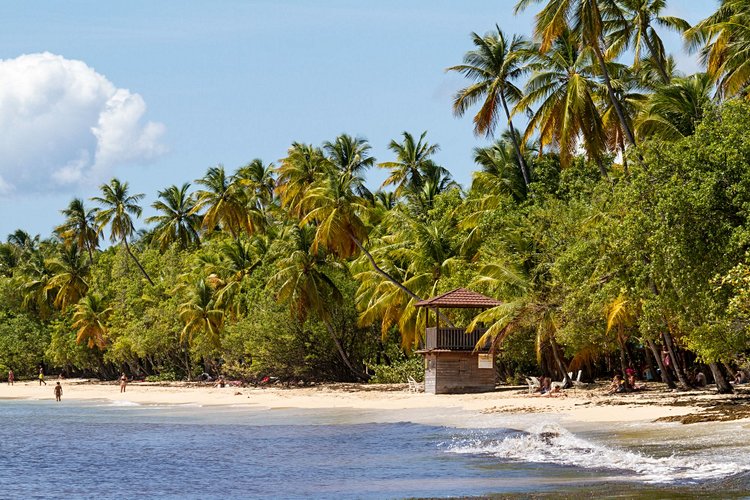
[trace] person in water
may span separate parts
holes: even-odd
[[[41,386],[43,383],[45,386],[47,385],[45,380],[44,379],[44,371],[43,367],[40,367],[39,372],[38,378],[39,380],[39,385]]]
[[[61,401],[61,397],[63,393],[63,390],[60,382],[57,382],[57,383],[54,389],[54,393],[55,395],[56,401],[60,402]]]
[[[120,393],[122,393],[126,392],[126,387],[128,379],[124,371],[121,375],[120,380]]]

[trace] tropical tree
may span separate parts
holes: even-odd
[[[158,192],[159,199],[151,205],[158,211],[159,215],[148,217],[145,222],[157,224],[153,231],[155,239],[163,250],[173,243],[177,242],[182,250],[186,249],[191,245],[200,243],[200,238],[197,231],[201,223],[200,217],[195,213],[196,203],[189,193],[190,183],[184,183],[180,188],[174,185]]]
[[[214,292],[204,279],[199,279],[194,285],[190,292],[188,300],[179,306],[179,316],[184,325],[181,335],[181,340],[192,343],[196,333],[204,335],[210,347],[215,348],[219,347],[221,342],[220,335],[224,321],[224,311],[217,306]]]
[[[439,151],[439,144],[430,145],[425,139],[427,131],[423,132],[416,142],[412,135],[406,131],[402,133],[403,139],[400,143],[392,139],[388,148],[396,154],[396,161],[379,163],[378,167],[390,169],[390,176],[383,182],[382,187],[396,185],[395,196],[400,197],[410,192],[418,192],[422,187],[425,181],[423,178],[426,171],[441,167],[437,167],[431,157]]]
[[[196,203],[193,209],[194,214],[204,209],[203,218],[203,229],[210,233],[220,228],[230,233],[234,238],[238,238],[243,231],[250,235],[257,233],[265,227],[265,215],[259,207],[243,188],[241,182],[235,176],[227,176],[224,167],[220,165],[209,168],[206,175],[202,178],[195,181],[206,188],[196,191]]]
[[[365,138],[357,137],[353,137],[346,134],[342,134],[332,142],[327,141],[323,143],[323,148],[332,166],[341,172],[346,172],[352,175],[355,180],[355,192],[360,196],[364,197],[369,195],[369,191],[365,185],[364,180],[364,175],[369,168],[373,166],[376,159],[370,156],[371,147]]]
[[[64,311],[69,305],[75,304],[86,295],[89,286],[85,278],[88,273],[89,268],[77,246],[61,246],[58,256],[48,260],[47,264],[53,276],[47,282],[46,289],[55,292],[54,305]]]
[[[277,171],[277,185],[276,190],[283,206],[287,208],[293,216],[300,217],[303,212],[301,202],[305,196],[307,191],[318,178],[331,170],[331,165],[320,149],[309,145],[295,142],[289,149],[286,157],[282,159]]]
[[[78,198],[74,198],[66,209],[60,211],[66,217],[65,222],[55,228],[55,232],[65,241],[76,245],[80,251],[87,251],[89,258],[89,263],[93,265],[93,251],[97,248],[99,241],[99,232],[96,223],[96,210],[86,210],[83,200]]]
[[[538,51],[530,61],[529,68],[534,71],[526,86],[526,94],[517,104],[516,111],[531,108],[536,109],[529,121],[523,141],[527,140],[538,130],[540,146],[554,145],[559,150],[561,165],[568,166],[581,140],[589,157],[596,161],[603,177],[607,176],[602,157],[606,149],[606,138],[602,121],[596,102],[596,94],[599,84],[596,80],[591,51],[580,47],[576,37],[572,32],[565,30],[553,43],[547,52]]]
[[[525,73],[524,59],[528,52],[528,44],[521,36],[514,36],[509,42],[501,30],[496,25],[496,31],[489,33],[483,37],[472,32],[472,40],[476,48],[466,53],[463,64],[450,67],[446,71],[457,71],[476,83],[458,91],[454,98],[453,109],[456,116],[462,116],[468,108],[481,101],[482,105],[474,118],[475,134],[491,136],[499,122],[500,111],[502,107],[510,131],[521,172],[527,186],[531,181],[527,165],[521,151],[521,145],[516,139],[515,129],[511,117],[510,107],[517,103],[522,98],[522,92],[513,82]]]
[[[76,338],[77,343],[87,342],[89,348],[97,347],[101,350],[105,348],[107,342],[106,338],[108,330],[107,323],[109,317],[113,311],[105,302],[101,296],[95,293],[91,293],[82,298],[80,302],[75,305],[72,321],[73,328],[77,329]]]
[[[252,193],[252,197],[258,204],[258,208],[262,209],[270,206],[273,201],[275,182],[274,174],[275,170],[275,165],[271,163],[264,165],[263,161],[259,159],[254,159],[246,165],[238,169],[235,175],[237,181]]]
[[[128,195],[128,183],[122,183],[114,177],[109,183],[101,185],[102,196],[91,198],[101,206],[96,215],[96,221],[101,230],[108,225],[110,232],[110,239],[113,243],[118,240],[123,244],[127,252],[150,284],[155,285],[131,249],[127,239],[135,232],[132,216],[140,217],[142,209],[138,203],[144,196],[143,194]]]
[[[635,146],[636,141],[626,115],[615,93],[607,63],[605,40],[607,35],[607,26],[623,24],[624,13],[618,6],[615,0],[519,0],[515,8],[516,12],[523,10],[533,3],[546,2],[541,11],[537,14],[534,31],[540,42],[540,52],[546,52],[561,35],[567,31],[573,32],[582,46],[590,48],[594,54],[607,90],[607,95],[619,121],[628,144]]]
[[[617,0],[616,5],[622,15],[610,16],[618,21],[617,25],[609,34],[609,44],[608,59],[616,58],[623,51],[632,48],[634,57],[633,64],[634,70],[638,71],[644,59],[644,47],[649,59],[658,73],[662,85],[670,83],[672,75],[669,69],[669,58],[665,51],[663,42],[653,24],[680,32],[687,31],[690,27],[688,22],[678,17],[661,15],[666,6],[666,0]]]

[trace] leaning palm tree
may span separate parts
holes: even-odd
[[[436,166],[431,157],[439,151],[439,145],[435,144],[431,145],[425,139],[427,131],[423,132],[416,141],[412,135],[406,131],[402,133],[403,139],[400,143],[392,139],[388,147],[397,155],[395,161],[379,163],[378,167],[390,169],[390,176],[383,182],[382,187],[396,185],[395,194],[399,198],[409,192],[417,192],[421,189],[424,182],[423,176],[425,171]]]
[[[278,301],[288,303],[295,319],[302,322],[311,314],[317,317],[326,327],[344,364],[358,379],[367,380],[369,377],[353,366],[334,328],[334,307],[342,302],[342,296],[340,290],[326,272],[326,267],[333,264],[326,262],[325,252],[315,246],[315,228],[311,224],[293,229],[286,241],[285,256],[277,261],[278,270],[269,281],[268,286],[274,290]]]
[[[511,134],[515,138],[515,130],[511,117],[510,107],[519,101],[522,96],[521,91],[513,82],[525,73],[524,59],[528,51],[528,44],[521,36],[515,36],[509,41],[501,30],[496,25],[496,31],[489,33],[483,37],[472,32],[472,40],[476,48],[464,55],[464,64],[450,67],[446,71],[457,71],[476,83],[456,92],[453,105],[454,113],[458,116],[463,116],[467,109],[477,102],[482,102],[481,108],[474,117],[475,131],[477,135],[491,136],[500,120],[501,107]],[[527,165],[521,151],[521,144],[514,139],[513,144],[526,186],[531,182]]]
[[[545,2],[544,8],[536,15],[535,36],[539,39],[541,52],[546,52],[561,35],[567,31],[573,32],[577,38],[580,45],[591,49],[597,61],[599,70],[605,84],[609,100],[620,122],[625,138],[630,145],[635,146],[636,140],[621,104],[617,98],[611,79],[606,56],[607,47],[605,43],[608,26],[616,25],[623,22],[624,13],[617,5],[615,0],[519,0],[515,8],[516,12],[523,10],[531,4]]]
[[[72,317],[73,322],[72,327],[77,329],[76,342],[80,344],[85,341],[88,343],[89,348],[98,347],[101,351],[106,345],[106,336],[108,330],[106,324],[110,314],[114,310],[108,306],[100,295],[92,293],[84,297],[79,303],[75,305],[74,313]]]
[[[55,232],[65,241],[75,244],[80,251],[87,251],[89,258],[89,263],[93,265],[93,251],[97,248],[99,241],[99,232],[96,226],[96,210],[86,210],[82,199],[74,198],[66,209],[60,211],[67,218],[63,223],[55,228]]]
[[[181,249],[186,249],[192,245],[200,243],[200,238],[197,231],[201,223],[200,217],[195,212],[196,203],[188,191],[190,187],[190,183],[184,183],[181,187],[171,186],[163,190],[158,191],[159,200],[153,203],[152,207],[158,211],[159,215],[148,217],[145,222],[157,224],[154,230],[154,236],[160,247],[163,250],[173,243],[178,242]]]
[[[109,184],[100,185],[102,196],[90,198],[102,207],[96,212],[96,220],[99,226],[100,230],[109,225],[110,231],[110,239],[113,243],[119,240],[149,283],[153,286],[153,282],[141,264],[132,252],[127,240],[135,231],[132,216],[140,217],[142,209],[138,203],[144,196],[144,194],[128,195],[128,183],[122,183],[114,177]]]

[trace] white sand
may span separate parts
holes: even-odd
[[[694,406],[675,406],[681,395],[657,391],[610,396],[597,392],[568,390],[565,397],[546,397],[528,395],[525,390],[500,391],[480,394],[436,395],[409,392],[399,386],[359,386],[353,385],[319,386],[303,388],[283,388],[275,386],[260,388],[197,386],[176,383],[168,385],[130,382],[125,393],[121,393],[118,383],[101,383],[72,379],[62,381],[64,392],[62,400],[85,400],[126,401],[144,405],[163,404],[196,404],[205,407],[224,405],[272,408],[324,409],[341,408],[364,410],[420,410],[421,415],[430,408],[436,411],[428,412],[440,421],[441,409],[447,413],[463,411],[475,414],[547,414],[575,422],[623,422],[652,421],[659,417],[691,414],[702,410]],[[0,399],[54,400],[53,390],[56,380],[47,380],[47,386],[39,386],[38,381],[18,382],[12,387],[4,383],[0,384]],[[709,393],[692,394],[690,401],[717,397]]]

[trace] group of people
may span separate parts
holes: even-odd
[[[551,378],[543,375],[538,378],[539,382],[539,387],[536,391],[542,396],[550,396],[548,397],[566,396],[560,385],[555,385],[553,386]]]
[[[63,394],[63,389],[60,381],[57,382],[54,388],[54,394],[56,401],[60,401]],[[120,386],[120,392],[125,393],[128,381],[127,375],[123,372],[119,378]],[[47,385],[45,378],[44,368],[40,366],[37,378],[39,382],[39,386]],[[12,386],[15,382],[15,374],[11,368],[8,372],[7,384]],[[58,378],[62,379],[62,373]]]

